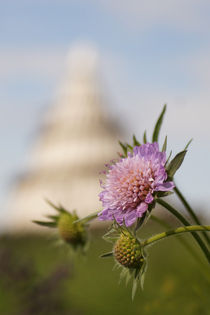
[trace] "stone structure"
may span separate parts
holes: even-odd
[[[98,210],[101,206],[98,200],[98,193],[100,192],[99,175],[99,171],[104,169],[104,163],[117,156],[116,152],[119,148],[117,142],[119,134],[115,126],[107,115],[105,100],[99,85],[100,81],[99,73],[97,67],[98,64],[96,52],[91,49],[76,49],[69,55],[68,70],[67,76],[58,95],[57,102],[49,110],[45,118],[38,138],[31,153],[31,161],[29,169],[23,177],[17,183],[14,193],[11,207],[13,212],[13,221],[17,229],[29,229],[37,227],[30,221],[34,219],[38,220],[43,219],[43,215],[48,214],[50,210],[44,199],[48,199],[55,203],[60,203],[69,210],[76,208],[80,216],[85,216],[92,212]]]

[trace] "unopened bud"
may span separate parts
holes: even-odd
[[[82,246],[85,244],[87,237],[85,228],[83,224],[79,222],[75,223],[74,222],[79,219],[77,215],[75,213],[73,214],[69,214],[71,213],[63,212],[65,213],[61,213],[58,222],[58,227],[59,233],[62,239],[73,246],[73,247]]]
[[[129,232],[125,232],[121,233],[120,237],[117,241],[114,246],[114,256],[118,263],[119,263],[123,266],[129,268],[140,268],[144,260],[143,256],[142,255],[141,246],[138,240],[132,236]]]

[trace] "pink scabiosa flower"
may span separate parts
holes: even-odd
[[[155,143],[147,143],[140,146],[135,146],[132,153],[128,153],[128,156],[109,166],[106,175],[106,179],[104,184],[102,184],[103,191],[99,195],[104,209],[99,214],[99,220],[116,220],[120,226],[125,223],[126,226],[130,226],[148,210],[148,206],[153,203],[155,193],[159,191],[168,191],[175,187],[174,183],[171,181],[167,181],[167,174],[165,169],[166,159],[166,152],[160,152],[159,149],[158,143],[154,142]]]

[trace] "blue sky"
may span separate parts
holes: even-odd
[[[210,95],[209,91],[210,81],[210,2],[190,0],[146,0],[123,0],[119,1],[103,0],[32,0],[0,1],[0,105],[1,113],[0,122],[1,160],[0,198],[1,204],[5,201],[13,179],[27,164],[27,160],[34,137],[41,123],[42,114],[48,105],[53,101],[57,87],[65,72],[66,58],[69,48],[79,41],[88,41],[97,48],[101,57],[101,67],[107,93],[110,99],[109,113],[123,124],[127,131],[141,136],[145,128],[150,131],[163,103],[168,103],[168,110],[163,132],[168,134],[170,147],[175,152],[182,149],[190,137],[194,139],[183,167],[177,175],[177,180],[187,196],[198,205],[207,207],[210,201],[208,177],[209,173],[210,147],[209,137],[210,133]]]

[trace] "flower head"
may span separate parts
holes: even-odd
[[[147,211],[148,207],[154,200],[155,193],[159,191],[168,191],[174,188],[174,183],[170,181],[167,181],[167,174],[165,169],[166,157],[166,153],[159,151],[158,143],[147,143],[140,146],[135,146],[132,153],[128,153],[128,156],[109,166],[106,176],[106,182],[102,185],[103,191],[99,194],[101,202],[102,200],[103,209],[99,214],[99,220],[111,220],[115,219],[121,226],[125,222],[125,226],[130,226]]]

